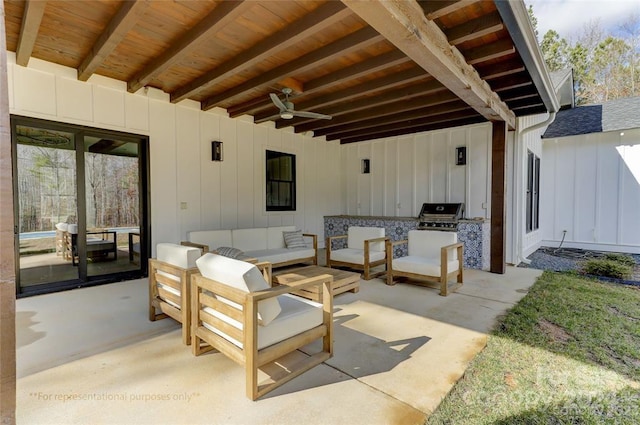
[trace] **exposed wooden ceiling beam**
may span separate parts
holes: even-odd
[[[25,5],[16,52],[16,64],[23,66],[27,66],[35,45],[39,29],[47,2],[42,0],[27,0]]]
[[[470,40],[476,39],[499,31],[504,29],[504,25],[498,11],[485,15],[444,31],[451,45],[458,45]]]
[[[533,106],[537,106],[544,105],[542,99],[536,94],[537,99],[533,99],[532,100],[533,96],[511,100],[507,100],[506,102],[512,110]]]
[[[87,81],[91,76],[118,45],[127,34],[137,23],[149,4],[149,0],[140,0],[138,1],[125,1],[96,41],[78,69],[78,79],[81,81]]]
[[[212,36],[222,28],[232,22],[251,6],[251,2],[246,2],[234,0],[220,2],[216,8],[181,37],[174,43],[162,54],[153,60],[139,73],[128,83],[128,92],[135,92],[144,86],[181,59],[190,53],[193,48],[200,42]]]
[[[365,27],[344,37],[289,62],[279,66],[223,92],[212,96],[202,102],[202,109],[207,110],[216,106],[220,103],[241,95],[256,88],[260,88],[289,76],[293,73],[304,71],[333,59],[333,55],[347,54],[353,51],[358,50],[379,42],[383,39],[375,30],[369,27]]]
[[[515,128],[515,115],[481,77],[456,48],[450,45],[442,30],[432,21],[425,19],[423,12],[414,0],[373,0],[365,2],[358,0],[341,0],[352,10],[430,74],[439,80],[448,88],[488,120],[495,121],[505,121],[510,128]]]
[[[402,123],[407,121],[419,119],[466,110],[472,111],[474,114],[478,114],[461,100],[455,100],[444,104],[409,111],[405,111],[397,114],[363,120],[349,124],[340,125],[333,127],[328,127],[314,131],[314,136],[326,136],[328,140],[339,139],[345,137],[350,137],[357,134],[366,132],[369,129],[382,125],[397,123]]]
[[[231,75],[252,66],[268,57],[277,51],[282,51],[306,38],[310,35],[332,25],[350,15],[351,11],[338,2],[328,2],[279,31],[259,42],[244,52],[225,62],[216,68],[171,93],[171,102],[175,103],[187,98],[197,92],[209,88],[214,84]]]
[[[534,97],[539,95],[534,85],[530,84],[504,90],[500,92],[501,98],[506,102],[518,99]]]
[[[329,122],[324,120],[321,122],[315,119],[305,118],[296,118],[292,120],[278,120],[276,123],[276,128],[281,128],[289,126],[302,126],[307,124],[320,126],[324,127],[339,122],[342,116],[364,110],[369,110],[374,107],[378,106],[394,104],[401,100],[405,102],[415,98],[424,98],[425,95],[447,90],[436,79],[431,80],[396,89],[350,101],[345,101],[333,106],[317,110],[317,112],[332,115],[334,118]],[[450,99],[455,99],[455,95],[450,95]],[[427,105],[423,103],[422,106]]]
[[[380,117],[390,115],[397,113],[450,102],[456,99],[455,95],[447,90],[424,96],[417,97],[409,100],[395,97],[396,101],[379,106],[371,107],[336,117],[331,120],[317,120],[304,124],[295,126],[295,133],[305,132],[342,124],[350,123],[364,119],[369,119],[373,117]],[[370,99],[363,99],[363,103]]]
[[[402,121],[384,125],[379,125],[344,134],[333,134],[326,137],[328,141],[334,140],[347,139],[353,137],[358,137],[369,136],[369,138],[378,138],[378,134],[383,134],[387,132],[401,129],[406,130],[422,127],[426,125],[432,125],[438,123],[448,122],[464,118],[478,117],[478,113],[468,106],[463,110],[435,115],[428,117],[409,119]]]
[[[345,68],[327,74],[321,77],[309,81],[304,84],[304,94],[305,96],[341,83],[405,63],[411,61],[401,51],[395,50],[374,57]],[[240,115],[256,111],[273,104],[265,95],[244,103],[227,108],[227,111],[231,117],[236,117]]]
[[[522,73],[508,75],[491,80],[490,84],[493,89],[498,93],[504,90],[528,85],[532,85],[532,81],[526,72],[520,72]]]
[[[440,0],[436,1],[431,0],[427,1],[420,1],[419,3],[426,17],[431,20],[437,19],[443,16],[454,12],[476,2],[476,0]]]
[[[394,137],[403,135],[436,130],[444,128],[451,128],[461,126],[486,122],[486,119],[480,115],[476,115],[475,117],[463,118],[455,120],[447,120],[432,124],[428,124],[423,126],[407,128],[402,128],[376,134],[375,137],[368,135],[355,136],[350,138],[341,139],[340,143],[345,144],[389,137]]]
[[[468,64],[472,65],[490,60],[495,59],[515,53],[515,48],[510,39],[503,39],[494,43],[488,44],[462,52]]]
[[[477,64],[475,67],[481,77],[486,80],[489,80],[525,71],[525,67],[523,63],[515,57],[497,63],[493,62],[488,64]]]
[[[418,67],[414,67],[405,71],[383,77],[342,90],[317,97],[309,100],[295,103],[295,106],[299,111],[314,110],[321,107],[337,103],[347,102],[355,98],[381,90],[389,89],[427,78],[425,71]],[[277,110],[271,110],[266,112],[255,115],[255,122],[258,123],[277,118],[278,114]],[[435,80],[431,80],[431,85],[434,90],[443,88],[442,84]]]

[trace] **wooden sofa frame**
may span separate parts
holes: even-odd
[[[330,268],[334,266],[351,268],[357,270],[362,270],[364,280],[368,280],[386,274],[385,270],[377,272],[372,274],[370,269],[379,265],[387,264],[387,258],[376,261],[370,261],[370,243],[381,242],[386,243],[390,240],[388,236],[369,239],[364,241],[364,264],[353,263],[333,260],[330,257],[332,249],[332,241],[349,237],[347,235],[330,236],[326,238],[326,266]]]
[[[387,269],[387,285],[394,285],[394,277],[404,277],[412,279],[412,283],[427,285],[423,281],[439,283],[440,291],[440,296],[447,296],[450,292],[454,292],[463,285],[463,263],[464,259],[463,254],[463,243],[459,242],[441,247],[440,262],[440,276],[432,276],[393,270],[392,264],[393,258],[393,247],[402,244],[408,244],[408,239],[397,241],[387,241],[386,245]],[[447,266],[449,258],[449,250],[457,249],[458,269],[452,272],[447,274]],[[449,280],[456,277],[456,282],[449,287]]]
[[[194,274],[191,281],[192,287],[192,351],[195,356],[215,349],[245,367],[246,379],[246,396],[253,401],[333,356],[333,306],[332,277],[326,274],[302,280],[288,286],[279,286],[260,291],[249,293],[230,287],[225,284],[204,277],[199,274]],[[317,285],[322,285],[323,323],[304,332],[267,347],[258,350],[258,306],[259,301],[311,287]],[[276,364],[276,360],[318,339],[322,339],[322,350],[297,363],[295,368],[287,369],[276,365],[279,370],[263,382],[258,382],[258,369],[264,366]],[[210,307],[242,323],[242,331],[211,315],[204,311],[205,307]],[[204,322],[243,343],[243,349],[205,327]],[[240,305],[242,309],[235,308],[215,298],[211,293],[223,297]]]

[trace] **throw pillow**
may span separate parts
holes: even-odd
[[[236,248],[230,247],[219,247],[214,251],[218,254],[229,258],[237,259],[242,255],[245,253],[241,250]]]
[[[300,248],[307,248],[302,234],[302,230],[297,230],[295,231],[283,231],[283,235],[286,247],[289,249]]]

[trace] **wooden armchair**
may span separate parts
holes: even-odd
[[[389,238],[385,236],[385,229],[374,227],[357,227],[355,226],[348,229],[348,234],[330,237],[326,238],[326,266],[330,268],[334,266],[348,267],[353,269],[362,270],[366,281],[386,273],[383,271],[371,274],[370,268],[387,263],[385,243]],[[347,247],[340,249],[332,249],[332,242],[342,238],[347,238]]]
[[[405,277],[413,279],[417,284],[424,281],[440,283],[440,295],[447,296],[449,292],[453,292],[463,285],[463,244],[457,241],[457,234],[453,232],[418,230],[410,230],[408,234],[408,239],[394,242],[388,241],[386,245],[387,253],[387,285],[394,285],[394,277]],[[408,243],[408,256],[393,259],[393,246],[404,243]],[[449,280],[456,277],[456,283],[449,287]]]
[[[302,280],[295,284],[272,288],[254,264],[208,253],[196,261],[202,275],[196,274],[192,276],[192,352],[196,355],[215,349],[245,367],[247,397],[254,400],[333,356],[332,313],[332,277],[328,274]],[[289,366],[285,357],[313,341],[322,339],[322,347],[320,351]],[[323,284],[323,300],[321,304],[289,294],[293,291],[314,286]],[[270,375],[266,381],[258,382],[259,370]]]
[[[156,247],[156,258],[149,259],[149,320],[153,321],[170,317],[182,324],[182,342],[187,345],[191,344],[190,307],[190,282],[192,274],[197,273],[196,261],[201,255],[200,249],[187,247],[170,243],[159,243]]]

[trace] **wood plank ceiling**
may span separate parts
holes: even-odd
[[[126,82],[130,93],[149,85],[170,94],[172,103],[190,99],[200,102],[202,109],[225,108],[230,116],[253,115],[255,122],[274,121],[277,128],[292,126],[297,133],[306,132],[347,143],[500,119],[513,126],[513,117],[545,112],[545,105],[493,1],[481,0],[436,1],[390,1],[362,2],[357,0],[331,1],[218,1],[214,0],[144,1],[86,0],[82,1],[4,0],[8,50],[16,52],[16,63],[25,66],[32,57],[77,69],[79,80],[87,81],[94,73]],[[294,109],[332,115],[331,121],[299,117],[285,120],[269,98],[269,93],[281,94],[282,87],[291,87]],[[391,14],[407,18],[410,22],[390,21]],[[459,78],[457,72],[471,77],[471,84]]]

